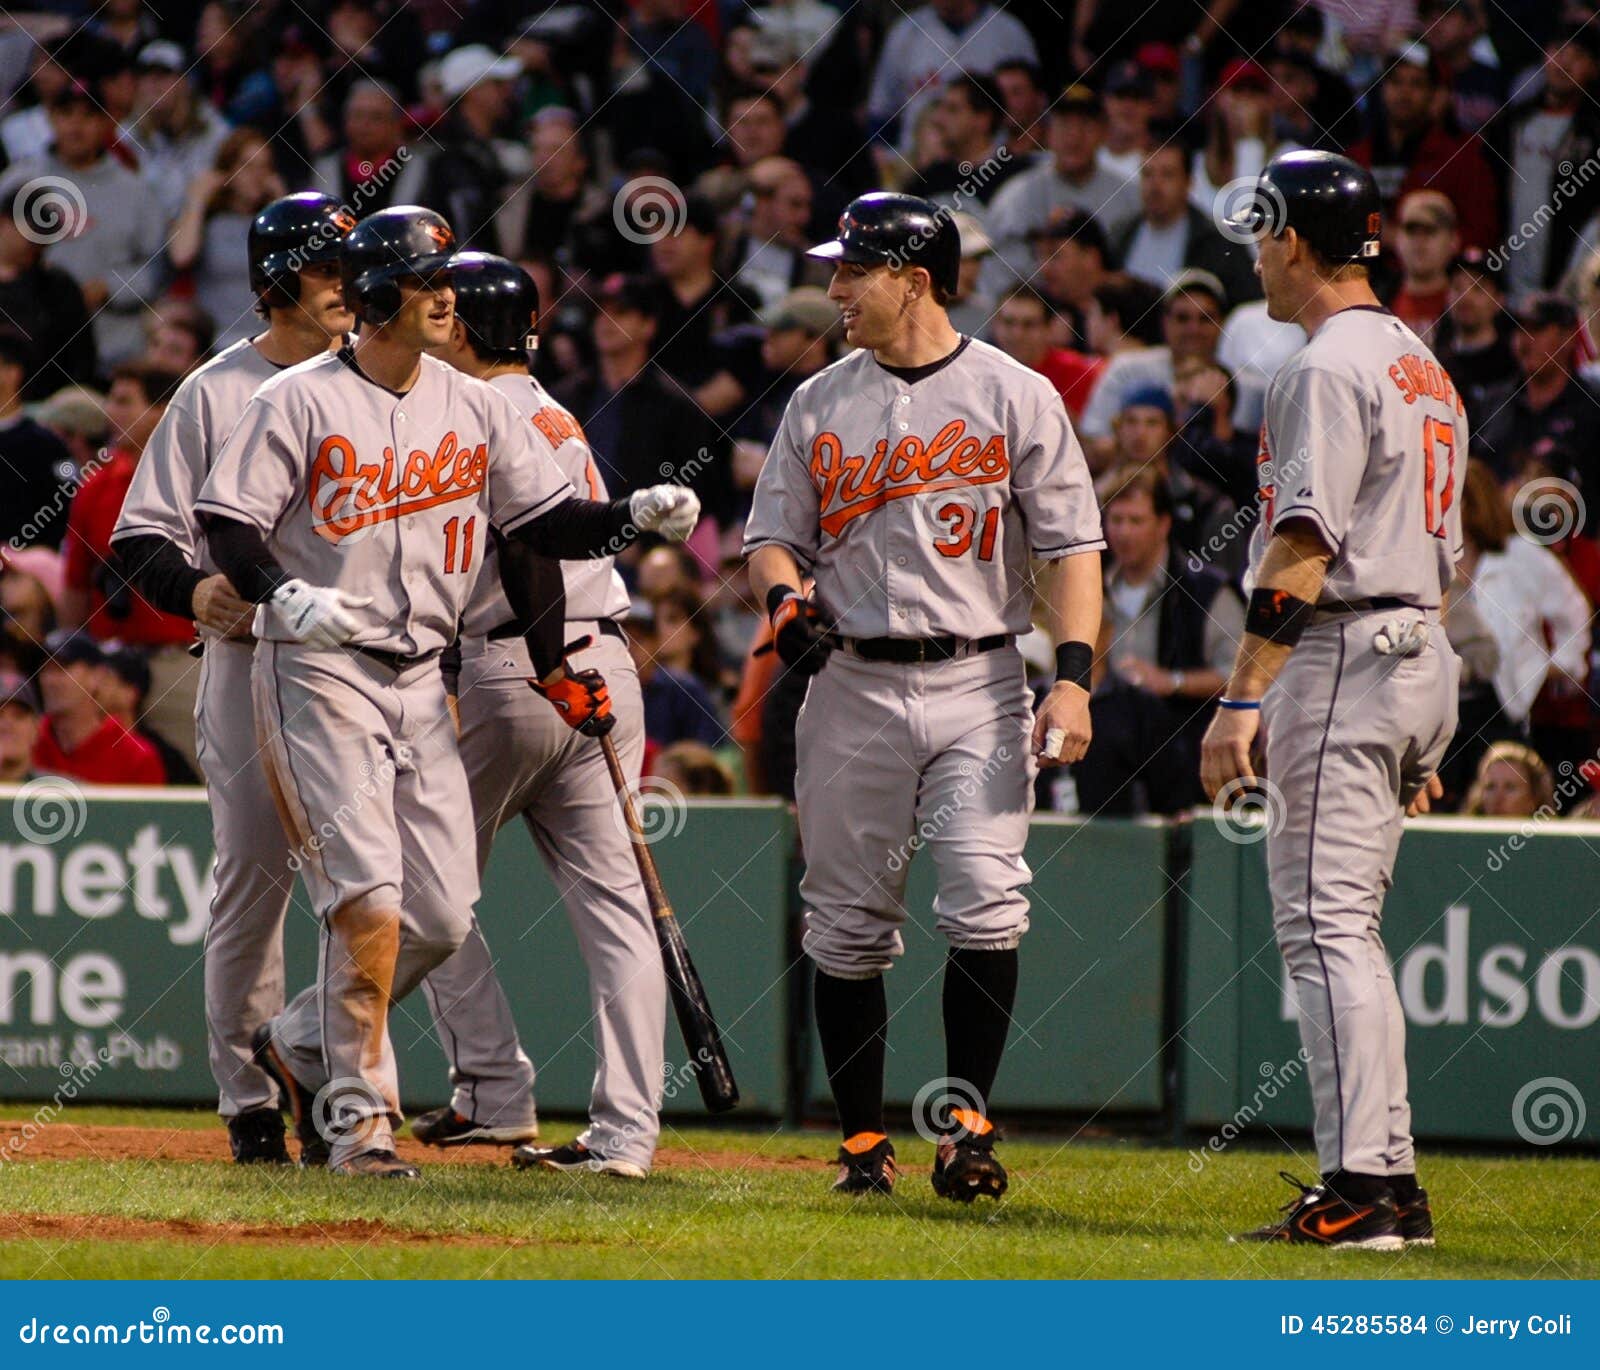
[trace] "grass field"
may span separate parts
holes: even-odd
[[[926,1178],[932,1149],[913,1135],[896,1139],[904,1174],[892,1200],[843,1200],[828,1193],[834,1140],[821,1132],[668,1131],[661,1165],[646,1183],[511,1171],[502,1152],[427,1153],[420,1185],[353,1181],[295,1171],[236,1168],[219,1159],[162,1159],[163,1154],[226,1154],[215,1118],[196,1112],[87,1108],[67,1110],[0,1167],[0,1278],[497,1278],[838,1277],[1007,1278],[1600,1277],[1600,1163],[1592,1159],[1432,1154],[1422,1176],[1433,1195],[1441,1245],[1390,1256],[1229,1245],[1229,1232],[1266,1220],[1293,1193],[1275,1177],[1280,1168],[1312,1173],[1305,1157],[1239,1146],[1200,1164],[1186,1151],[1142,1145],[1031,1138],[1002,1144],[1013,1185],[1004,1203],[966,1208],[934,1198]],[[32,1106],[0,1104],[0,1119],[27,1120]],[[558,1121],[546,1123],[546,1138],[570,1135]]]

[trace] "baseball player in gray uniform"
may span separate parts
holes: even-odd
[[[394,1155],[392,1129],[401,1119],[387,1008],[458,948],[470,928],[478,887],[470,801],[438,661],[465,608],[485,542],[495,533],[548,555],[578,557],[615,551],[637,529],[675,529],[699,515],[691,492],[661,486],[613,503],[579,500],[553,463],[533,445],[524,417],[501,393],[423,354],[447,340],[454,317],[448,265],[455,238],[439,214],[403,205],[367,216],[340,244],[344,296],[363,326],[355,345],[291,368],[258,389],[223,448],[196,502],[212,555],[242,597],[259,605],[252,687],[266,773],[323,926],[317,983],[255,1034],[256,1059],[278,1083],[304,1143],[309,1128],[328,1142],[328,1168],[338,1174],[414,1179],[419,1171]],[[611,708],[599,672],[564,669],[558,624],[529,646],[537,675],[530,682],[575,727],[607,727]],[[514,603],[538,604],[544,593],[531,570],[508,589]]]
[[[1302,324],[1311,340],[1278,372],[1267,395],[1260,462],[1262,515],[1256,535],[1245,640],[1201,754],[1206,792],[1225,804],[1254,780],[1251,753],[1259,722],[1274,814],[1265,839],[1276,936],[1295,988],[1313,1098],[1320,1182],[1301,1189],[1280,1219],[1244,1238],[1385,1251],[1434,1240],[1429,1201],[1417,1180],[1407,1088],[1404,1019],[1379,926],[1406,813],[1424,812],[1441,791],[1435,772],[1455,728],[1459,665],[1440,624],[1441,606],[1462,547],[1458,488],[1469,436],[1461,397],[1425,343],[1376,301],[1366,271],[1379,249],[1380,200],[1369,172],[1333,153],[1293,152],[1269,162],[1237,226],[1258,235],[1259,268],[1272,318]]]
[[[888,1193],[897,1173],[882,1111],[887,1014],[883,975],[901,951],[906,866],[924,844],[938,869],[937,927],[950,943],[943,988],[948,1073],[932,1182],[938,1195],[964,1201],[1006,1190],[987,1109],[1015,1001],[1019,943],[1028,926],[1026,843],[1035,766],[1080,760],[1090,737],[1087,679],[1100,616],[1100,521],[1086,464],[1059,396],[1045,379],[989,345],[957,334],[944,311],[959,271],[959,233],[946,212],[917,197],[875,192],[850,203],[836,239],[811,250],[836,263],[829,294],[842,311],[846,340],[860,350],[811,377],[791,399],[759,479],[745,538],[753,584],[772,614],[777,648],[789,668],[813,673],[796,731],[798,816],[806,857],[804,947],[813,961],[816,1022],[843,1135],[836,1191]],[[1057,681],[1035,716],[1015,638],[1028,630],[1035,586],[1030,557],[1055,563],[1047,591],[1057,648]],[[815,599],[801,597],[802,575],[815,578]]]
[[[616,795],[598,740],[575,732],[525,686],[531,669],[524,617],[514,612],[501,585],[496,547],[491,543],[465,614],[457,691],[461,749],[475,817],[480,874],[501,826],[521,814],[560,891],[588,970],[597,1055],[588,1129],[571,1143],[553,1147],[520,1146],[512,1157],[517,1166],[644,1178],[653,1161],[663,1078],[666,984],[649,905],[619,813]],[[423,988],[451,1066],[452,1104],[412,1120],[413,1135],[435,1146],[526,1141],[537,1135],[533,1067],[524,1051],[487,947],[475,924],[461,948],[428,976]],[[575,418],[552,399],[529,372],[539,305],[536,283],[524,270],[500,256],[464,251],[450,260],[456,316],[449,342],[432,354],[503,393],[525,417],[535,441],[574,487],[592,499],[606,499],[606,488]],[[565,617],[564,638],[587,643],[569,657],[574,666],[598,669],[607,682],[616,721],[611,734],[626,772],[637,783],[645,747],[639,680],[618,621],[628,608],[629,596],[610,558],[560,562],[564,604],[540,605],[541,612]]]
[[[161,608],[196,619],[204,649],[195,717],[199,760],[208,783],[215,855],[215,886],[205,946],[205,998],[209,1057],[234,1158],[238,1163],[289,1162],[277,1087],[252,1057],[251,1037],[284,1003],[283,926],[294,878],[290,854],[258,757],[253,715],[249,705],[253,605],[241,599],[209,557],[195,514],[195,500],[226,437],[257,387],[284,369],[331,349],[354,324],[340,285],[337,258],[340,242],[356,220],[330,196],[307,191],[277,199],[256,215],[248,233],[249,280],[267,324],[261,335],[235,344],[185,378],[152,436],[128,491],[112,541],[141,593]]]

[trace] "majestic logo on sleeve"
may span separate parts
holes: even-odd
[[[362,463],[350,439],[334,434],[318,444],[309,479],[308,498],[315,532],[335,544],[359,531],[448,503],[474,497],[484,488],[487,463],[487,444],[462,444],[453,430],[443,436],[434,452],[415,450],[398,459],[392,447],[384,448],[381,462]]]
[[[821,531],[835,537],[851,521],[885,506],[889,501],[923,493],[1004,482],[1011,474],[1005,437],[997,433],[986,437],[968,433],[965,421],[958,419],[945,424],[930,441],[911,434],[900,439],[891,450],[888,439],[879,440],[869,454],[845,455],[843,441],[832,431],[819,432],[811,445],[810,472],[819,496]]]

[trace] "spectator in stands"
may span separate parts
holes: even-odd
[[[905,13],[889,27],[873,73],[868,100],[868,117],[876,134],[893,140],[898,126],[901,150],[909,149],[909,133],[922,106],[937,97],[937,78],[955,70],[989,75],[1002,63],[1021,61],[1037,64],[1040,56],[1026,27],[1007,11],[980,0],[932,0],[925,6]]]
[[[1051,110],[1047,139],[1050,155],[1010,180],[991,204],[987,227],[996,244],[997,260],[990,274],[996,292],[1018,279],[1028,279],[1032,269],[1028,233],[1047,224],[1053,211],[1080,209],[1090,214],[1109,235],[1139,215],[1138,184],[1102,167],[1096,158],[1104,138],[1104,114],[1100,99],[1087,85],[1069,86]]]
[[[1210,219],[1220,189],[1241,179],[1248,183],[1275,154],[1300,145],[1301,140],[1275,126],[1270,95],[1271,81],[1266,71],[1255,62],[1236,58],[1223,69],[1217,91],[1206,111],[1206,144],[1192,158],[1191,203]]]
[[[1487,30],[1482,0],[1418,0],[1418,20],[1440,81],[1447,91],[1453,131],[1468,134],[1478,133],[1501,113],[1506,103],[1506,73],[1498,66],[1480,59],[1476,51]]]
[[[1166,452],[1180,488],[1191,479],[1201,487],[1221,492],[1236,512],[1221,545],[1206,544],[1198,553],[1235,585],[1241,583],[1248,563],[1249,539],[1256,522],[1259,438],[1257,432],[1239,429],[1232,419],[1237,397],[1231,378],[1221,366],[1192,357],[1176,365],[1173,395],[1177,430]]]
[[[1531,291],[1554,287],[1572,258],[1579,234],[1600,207],[1600,177],[1577,178],[1571,174],[1600,154],[1600,111],[1594,102],[1600,70],[1600,33],[1592,18],[1563,28],[1544,45],[1543,86],[1538,99],[1515,111],[1510,127],[1509,222],[1516,237],[1506,265],[1508,290],[1515,303]],[[1467,242],[1488,248],[1493,242],[1479,242],[1467,233]],[[1478,182],[1480,195],[1487,182]]]
[[[1097,221],[1083,209],[1054,212],[1046,223],[1030,232],[1036,266],[1031,281],[1051,306],[1053,339],[1059,346],[1089,347],[1086,316],[1096,289],[1108,276],[1112,259],[1106,238]]]
[[[699,588],[692,582],[672,587],[652,600],[656,623],[655,657],[658,663],[682,674],[693,676],[713,701],[719,697],[724,687],[720,657],[712,629],[711,617]]]
[[[949,300],[947,311],[951,324],[960,333],[975,337],[986,333],[995,308],[995,301],[980,285],[984,264],[993,251],[992,242],[976,216],[957,210],[951,217],[958,230],[960,245],[960,264],[956,288]]]
[[[1172,394],[1156,386],[1131,392],[1114,422],[1114,438],[1111,467],[1148,467],[1164,477],[1171,503],[1173,541],[1185,552],[1210,561],[1209,548],[1225,545],[1234,519],[1234,505],[1213,482],[1198,478],[1171,460],[1177,424]]]
[[[1492,743],[1485,751],[1463,805],[1463,815],[1512,819],[1532,817],[1541,812],[1554,814],[1554,784],[1550,769],[1538,752],[1519,741],[1503,740]]]
[[[743,285],[720,280],[714,268],[718,247],[718,226],[714,207],[703,195],[692,194],[686,198],[682,215],[673,220],[675,227],[650,245],[650,261],[663,286],[652,360],[687,389],[707,415],[720,416],[734,409],[744,397],[744,390],[713,343],[715,338],[733,326],[751,319],[751,294]]]
[[[1112,237],[1112,247],[1127,274],[1146,280],[1164,290],[1188,269],[1208,272],[1222,283],[1225,292],[1224,307],[1258,297],[1261,292],[1248,247],[1224,238],[1209,217],[1189,203],[1190,177],[1187,154],[1181,144],[1168,137],[1158,141],[1144,161],[1139,177],[1140,215]]]
[[[5,497],[0,503],[0,540],[8,549],[29,546],[59,547],[65,532],[67,509],[79,475],[69,452],[59,438],[23,411],[21,401],[32,365],[32,347],[16,333],[0,332],[0,473],[4,473]]]
[[[735,792],[735,780],[732,772],[710,747],[696,741],[683,740],[664,747],[656,758],[651,773],[657,779],[675,787],[682,795],[692,797],[732,797]]]
[[[715,705],[708,691],[693,675],[664,665],[657,657],[658,637],[655,610],[647,602],[633,606],[625,626],[640,681],[648,748],[650,752],[684,739],[698,741],[711,748],[723,743],[724,730]]]
[[[724,120],[728,152],[735,167],[746,171],[765,158],[783,156],[786,131],[781,103],[771,91],[756,89],[735,92],[726,102]]]
[[[1497,413],[1483,415],[1481,430],[1473,434],[1473,449],[1488,461],[1502,480],[1515,479],[1530,449],[1543,438],[1553,441],[1575,454],[1583,464],[1572,471],[1556,473],[1574,483],[1588,500],[1600,499],[1600,399],[1575,375],[1578,323],[1575,308],[1562,296],[1535,294],[1516,309],[1510,347],[1516,363],[1516,385],[1512,396]]]
[[[1102,94],[1106,117],[1106,136],[1097,156],[1100,165],[1125,180],[1137,180],[1148,155],[1159,140],[1151,134],[1154,109],[1150,77],[1134,61],[1115,64],[1105,79]]]
[[[761,316],[760,373],[747,388],[745,409],[732,428],[734,481],[744,503],[753,487],[787,405],[800,385],[833,360],[838,336],[839,311],[821,287],[799,287]]]
[[[497,218],[503,253],[514,257],[531,256],[552,260],[569,249],[576,224],[610,212],[612,202],[601,187],[590,180],[590,164],[584,143],[580,119],[574,109],[550,105],[533,116],[529,135],[533,174],[514,188]]]
[[[33,361],[22,397],[27,402],[39,401],[64,386],[92,381],[96,365],[95,342],[82,292],[71,274],[42,260],[47,252],[40,234],[25,233],[26,213],[20,185],[0,195],[0,318],[9,329],[30,342]]]
[[[1434,325],[1444,313],[1449,301],[1449,267],[1459,254],[1461,245],[1455,210],[1448,197],[1434,190],[1417,190],[1402,196],[1397,213],[1399,231],[1394,246],[1402,268],[1402,281],[1387,303],[1391,311],[1425,340],[1431,342]]]
[[[81,477],[99,466],[98,456],[108,433],[104,396],[85,387],[65,386],[32,408],[33,417],[60,440],[67,449],[77,472]]]
[[[1464,400],[1469,417],[1475,424],[1498,413],[1517,387],[1516,364],[1509,339],[1510,321],[1505,312],[1503,274],[1480,249],[1470,249],[1456,256],[1448,275],[1449,294],[1446,312],[1436,328],[1435,350]],[[1480,436],[1474,430],[1475,445]]]
[[[107,713],[128,731],[148,742],[159,753],[167,784],[196,785],[202,783],[194,767],[184,753],[154,730],[139,721],[145,716],[151,682],[150,666],[144,652],[138,648],[113,641],[100,644],[106,669],[100,692],[100,700]]]
[[[1214,363],[1225,310],[1225,291],[1213,274],[1193,269],[1183,271],[1161,297],[1162,346],[1126,351],[1112,358],[1100,377],[1078,427],[1092,463],[1108,460],[1112,443],[1112,421],[1134,391],[1155,388],[1171,396],[1175,364],[1190,358]]]
[[[1095,382],[1106,364],[1105,358],[1089,353],[1051,346],[1050,338],[1050,310],[1045,300],[1029,285],[1019,283],[1003,294],[994,318],[992,329],[995,345],[1023,365],[1044,375],[1058,391],[1070,415],[1076,420],[1093,390]]]
[[[62,623],[69,628],[85,627],[96,641],[115,639],[149,649],[152,680],[148,725],[194,760],[193,706],[198,684],[198,662],[187,654],[195,626],[190,620],[156,610],[132,587],[110,546],[110,537],[139,460],[181,377],[134,361],[116,367],[105,407],[113,434],[102,463],[84,481],[72,503],[64,548],[66,564],[60,607]]]
[[[1032,158],[1046,152],[1045,121],[1050,98],[1038,64],[1024,60],[1013,60],[998,64],[994,69],[993,75],[1005,112],[1004,145],[1014,162]]]
[[[55,610],[49,590],[37,576],[0,562],[0,668],[32,681],[43,661],[45,640],[56,627]]]
[[[1243,634],[1243,605],[1237,594],[1211,568],[1194,569],[1172,538],[1174,504],[1166,482],[1152,464],[1131,464],[1108,473],[1102,492],[1104,529],[1110,551],[1105,572],[1105,602],[1091,710],[1094,740],[1075,772],[1082,811],[1110,815],[1179,812],[1203,800],[1198,777],[1199,740],[1211,716]]]
[[[258,124],[267,125],[279,107],[279,95],[271,75],[260,60],[265,54],[266,44],[258,42],[259,18],[237,0],[212,0],[201,7],[197,20],[193,47],[197,57],[196,79],[203,93],[231,125]],[[337,28],[337,19],[330,13],[329,30]]]
[[[700,579],[700,568],[693,557],[682,544],[659,544],[645,552],[639,559],[636,571],[637,592],[640,598],[653,605],[655,601],[681,590],[698,590]]]
[[[320,155],[314,163],[309,187],[333,196],[361,216],[398,204],[417,203],[422,197],[429,158],[422,149],[407,144],[404,108],[398,91],[380,80],[364,78],[352,82],[345,96],[341,119],[343,142]]]
[[[1161,294],[1147,283],[1121,273],[1111,273],[1094,290],[1085,313],[1085,333],[1089,350],[1110,360],[1122,354],[1160,345],[1162,341],[1161,314]]]
[[[71,205],[39,194],[13,203],[24,219],[23,229],[50,243],[49,260],[76,280],[91,318],[100,364],[109,365],[136,355],[142,348],[141,308],[158,294],[164,273],[165,214],[151,186],[109,153],[116,126],[101,104],[99,91],[76,79],[49,106],[53,145],[46,155],[11,171],[7,179],[17,185],[45,175],[68,181],[75,189]]]
[[[9,163],[22,163],[46,155],[52,137],[48,115],[49,104],[69,85],[73,77],[68,67],[76,49],[82,49],[82,38],[76,31],[32,43],[29,75],[22,88],[14,92],[8,102],[9,111],[0,121],[0,149]]]
[[[2,675],[0,679],[0,784],[22,784],[36,777],[31,762],[42,719],[42,711],[35,687],[29,679],[15,675]]]
[[[512,83],[520,73],[520,62],[513,56],[498,56],[485,45],[471,44],[450,51],[439,64],[439,78],[449,111],[429,135],[436,146],[430,158],[422,201],[442,213],[449,221],[461,246],[492,250],[499,242],[492,226],[511,180],[504,156],[496,140],[511,109]]]
[[[62,630],[52,634],[45,644],[46,658],[37,678],[45,714],[33,752],[34,770],[95,784],[162,785],[167,781],[160,757],[152,743],[135,735],[107,713],[100,699],[109,674],[100,645],[87,633]]]
[[[200,99],[188,76],[190,60],[179,44],[163,39],[147,43],[138,53],[137,65],[141,113],[136,132],[144,151],[143,174],[159,195],[168,221],[175,219],[183,209],[189,186],[212,168],[217,148],[230,131],[227,123],[212,105]]]
[[[261,330],[255,310],[256,296],[250,285],[247,245],[250,223],[258,211],[287,192],[276,170],[267,141],[254,129],[242,128],[229,133],[219,145],[212,169],[191,184],[182,211],[173,227],[167,253],[175,270],[192,274],[196,301],[215,322],[218,346],[224,348]]]
[[[594,372],[559,386],[555,396],[578,417],[610,491],[618,498],[668,478],[695,487],[709,516],[725,518],[732,498],[724,443],[694,402],[649,361],[661,306],[657,286],[645,277],[614,276],[598,284],[592,340],[597,359]]]
[[[1372,170],[1387,214],[1392,214],[1402,196],[1412,190],[1430,188],[1445,194],[1457,211],[1462,239],[1467,245],[1488,248],[1499,244],[1500,233],[1499,197],[1489,191],[1496,183],[1476,139],[1450,132],[1438,118],[1438,90],[1427,49],[1419,43],[1408,43],[1391,54],[1380,89],[1383,118],[1374,132],[1349,148],[1351,158]]]
[[[748,169],[747,180],[750,194],[748,214],[742,229],[728,245],[724,275],[740,284],[766,307],[776,303],[791,289],[802,284],[821,284],[827,279],[821,263],[804,255],[812,240],[809,231],[813,194],[810,180],[799,164],[785,157],[764,158]]]
[[[718,58],[710,37],[704,28],[688,19],[685,0],[634,0],[626,33],[637,56],[657,70],[690,100],[703,107],[710,102],[712,83],[716,74]]]
[[[1004,160],[999,157],[1004,131],[1004,112],[999,90],[992,77],[960,72],[949,78],[932,107],[932,118],[942,134],[946,158],[919,172],[906,187],[908,192],[949,206],[987,204],[1005,181],[1023,169],[1022,163],[1007,154]]]
[[[1467,466],[1462,491],[1464,550],[1460,571],[1473,604],[1495,637],[1501,661],[1494,682],[1504,716],[1525,737],[1535,698],[1548,687],[1559,693],[1585,689],[1590,645],[1591,607],[1558,556],[1517,531],[1508,499],[1484,463],[1473,459]]]
[[[215,339],[215,325],[209,314],[192,300],[167,297],[158,303],[147,324],[147,342],[143,360],[152,366],[182,375],[193,369],[210,355]]]

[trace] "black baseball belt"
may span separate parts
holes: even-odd
[[[1010,634],[998,634],[976,639],[947,636],[916,638],[890,637],[868,638],[852,638],[830,633],[829,641],[840,650],[864,660],[902,664],[921,664],[955,659],[988,652],[1010,645],[1013,640]]]
[[[350,649],[387,667],[398,674],[437,659],[441,654],[441,649],[435,649],[421,654],[409,655],[356,644],[346,644]]]
[[[517,620],[510,620],[487,632],[486,639],[492,641],[499,641],[524,636],[524,628]],[[620,624],[613,619],[602,618],[597,621],[599,634],[625,641],[625,634]],[[569,622],[594,622],[597,620],[569,620]]]
[[[1413,609],[1426,611],[1425,608],[1400,597],[1382,596],[1350,601],[1322,601],[1315,606],[1317,614],[1340,615],[1350,615]]]

